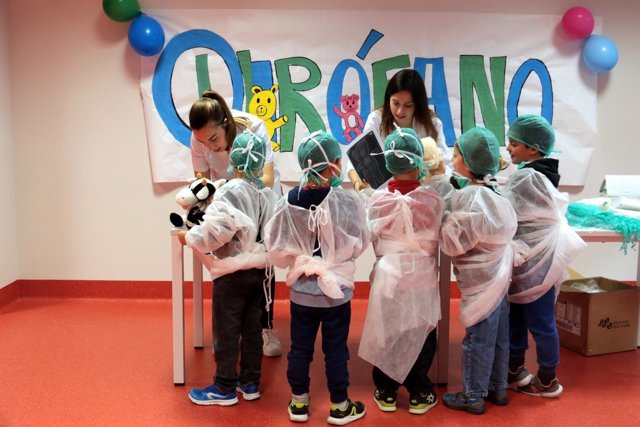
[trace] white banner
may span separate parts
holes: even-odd
[[[556,153],[552,156],[560,158],[561,185],[584,185],[597,135],[596,89],[597,75],[587,70],[580,60],[581,42],[567,40],[557,31],[561,16],[408,12],[310,11],[286,11],[286,18],[280,10],[157,10],[148,12],[163,25],[167,42],[162,52],[154,57],[142,57],[141,93],[154,183],[184,181],[193,175],[189,149],[188,113],[191,105],[207,87],[222,93],[232,108],[248,111],[263,118],[273,133],[272,143],[283,181],[297,181],[300,174],[295,155],[297,143],[312,130],[325,129],[335,135],[346,150],[370,112],[381,104],[388,79],[401,68],[413,68],[423,75],[431,106],[442,120],[447,144],[451,147],[461,132],[478,124],[490,128],[503,143],[509,124],[522,113],[542,114],[551,122],[556,132]],[[340,102],[343,96],[356,101],[355,106]],[[602,21],[597,18],[594,33],[601,33]]]

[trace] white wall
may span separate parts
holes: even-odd
[[[128,46],[126,35],[128,24],[111,21],[103,13],[100,1],[56,0],[14,0],[8,2],[11,83],[17,212],[19,279],[117,280],[170,280],[169,212],[178,210],[172,197],[181,184],[155,185],[151,181],[139,89],[139,58]],[[637,23],[640,19],[640,2],[586,0],[580,3],[604,18],[604,33],[615,41],[620,51],[620,61],[612,73],[599,78],[599,132],[601,140],[594,154],[587,185],[572,198],[594,197],[604,173],[638,173],[639,149],[635,135],[637,103],[640,93],[636,75],[640,60]],[[447,1],[426,0],[421,2],[404,2],[403,7],[434,11],[549,14],[560,16],[567,8],[576,5],[574,0],[543,0],[536,2],[518,0],[470,1],[455,0]],[[596,274],[624,280],[635,280],[635,255],[624,257],[618,253],[616,245],[597,245],[596,251],[580,258],[576,269],[586,275]],[[268,4],[272,8],[390,9],[394,3],[380,0],[333,0],[317,3],[288,0],[275,0]],[[209,8],[213,2],[202,0],[140,0],[143,10],[169,8]],[[367,280],[372,260],[370,251],[367,257],[358,262],[357,280]],[[241,7],[259,9],[268,6],[263,1],[243,1]]]
[[[7,5],[7,0],[0,0],[0,59],[0,111],[0,289],[18,279],[18,262],[16,224],[15,189],[14,148],[11,129],[11,93],[8,58],[9,58],[9,35]]]

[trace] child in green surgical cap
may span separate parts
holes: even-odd
[[[398,128],[385,139],[384,148],[385,166],[393,175],[386,189],[376,190],[368,200],[367,210],[376,260],[371,276],[371,290],[358,355],[373,365],[372,375],[375,387],[374,400],[382,412],[391,412],[397,409],[397,391],[402,385],[409,391],[409,413],[424,414],[437,404],[438,399],[428,374],[436,349],[436,326],[441,317],[437,261],[438,240],[444,207],[444,200],[434,189],[421,185],[421,178],[429,172],[424,163],[423,145],[416,132],[409,128]]]
[[[547,158],[554,148],[555,136],[554,131],[548,121],[542,116],[528,114],[519,116],[508,130],[509,144],[507,148],[513,163],[521,166],[509,179],[504,189],[504,195],[512,204],[518,217],[518,228],[515,236],[531,248],[523,264],[514,268],[509,292],[510,308],[510,349],[508,382],[511,388],[529,395],[551,398],[559,396],[564,389],[556,377],[559,361],[559,340],[555,317],[555,302],[559,285],[565,278],[568,265],[586,245],[578,235],[568,226],[565,216],[569,196],[556,190],[560,177],[558,173],[558,160]],[[535,377],[525,368],[525,353],[528,348],[528,334],[529,330],[536,344],[538,371]]]
[[[288,355],[287,378],[293,394],[287,412],[291,421],[304,422],[309,419],[310,383],[309,373],[318,329],[322,329],[322,345],[331,404],[327,421],[331,424],[344,425],[359,419],[365,415],[364,403],[350,401],[348,394],[349,377],[348,366],[349,352],[347,344],[351,314],[351,302],[354,286],[355,260],[367,247],[370,239],[363,205],[355,193],[345,191],[341,186],[341,149],[336,139],[326,132],[317,131],[302,140],[298,147],[297,155],[302,174],[299,186],[294,187],[277,205],[273,219],[268,223],[265,239],[270,259],[277,267],[288,268],[286,283],[290,287],[291,347]]]
[[[462,343],[462,392],[444,395],[443,402],[446,407],[478,415],[486,412],[485,399],[495,405],[502,406],[508,404],[507,383],[509,334],[507,293],[514,259],[514,247],[513,238],[517,225],[516,215],[508,200],[498,194],[496,184],[493,178],[499,171],[500,159],[499,144],[494,134],[482,127],[476,127],[463,133],[455,144],[452,162],[457,190],[451,196],[449,213],[445,215],[441,231],[441,250],[452,258],[452,264],[461,294],[460,319],[465,329],[465,336]]]
[[[216,192],[212,202],[207,209],[202,223],[190,229],[185,237],[188,245],[202,254],[214,282],[213,295],[214,352],[216,363],[216,370],[213,384],[205,388],[193,388],[189,394],[190,401],[200,405],[212,405],[229,406],[238,403],[237,393],[242,394],[244,400],[254,400],[260,397],[259,391],[263,343],[260,320],[262,295],[269,284],[267,254],[263,242],[264,228],[271,217],[278,197],[271,189],[265,187],[260,178],[264,164],[267,141],[263,137],[246,130],[235,138],[229,153],[230,173],[234,177]],[[241,360],[239,375],[236,367]]]

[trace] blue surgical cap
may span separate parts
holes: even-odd
[[[495,176],[499,170],[499,164],[500,152],[498,140],[492,132],[483,127],[475,127],[465,132],[458,138],[457,143],[458,148],[462,155],[464,162],[473,174],[482,177],[488,175]]]
[[[549,156],[553,150],[555,141],[555,132],[547,120],[542,116],[531,114],[525,114],[518,117],[513,123],[508,130],[507,137],[511,139],[519,142],[538,151],[545,157]]]

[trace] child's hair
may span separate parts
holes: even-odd
[[[549,122],[542,116],[531,114],[525,114],[518,117],[509,128],[506,136],[511,139],[519,142],[538,151],[544,157],[548,157],[553,150],[555,141],[555,133]]]
[[[321,172],[330,167],[335,170],[334,162],[338,159],[342,157],[342,151],[338,142],[331,134],[323,131],[315,131],[301,141],[298,147],[297,155],[299,164],[303,172],[300,182],[305,183],[312,181],[318,184],[322,184],[327,180],[321,176]],[[341,171],[337,171],[339,175]]]
[[[384,150],[385,165],[388,171],[395,175],[405,173],[417,169],[419,170],[419,174],[418,179],[422,178],[428,171],[424,166],[423,158],[424,154],[422,143],[417,134],[412,128],[398,128],[385,138],[383,150]]]
[[[395,74],[389,81],[386,88],[382,108],[382,113],[380,130],[383,135],[388,135],[395,129],[393,124],[394,120],[390,108],[390,99],[392,95],[402,91],[409,91],[412,96],[415,108],[414,119],[424,127],[428,136],[437,139],[438,133],[433,123],[434,114],[428,107],[428,98],[425,87],[424,81],[418,72],[412,69],[403,69]]]
[[[235,138],[231,148],[229,158],[230,166],[245,174],[246,179],[252,182],[261,183],[259,179],[260,174],[256,173],[264,166],[266,146],[266,141],[261,137],[248,130],[246,130]]]
[[[234,118],[226,102],[222,96],[213,90],[204,90],[202,97],[193,104],[189,113],[189,125],[191,129],[199,130],[210,122],[214,122],[218,126],[224,127],[225,131],[226,139],[230,142],[226,148],[229,151],[231,143],[235,138],[237,134],[237,128],[245,129],[249,127],[249,122],[243,118]],[[233,126],[229,125],[232,120]]]
[[[441,175],[446,172],[442,151],[437,145],[434,139],[430,137],[420,139],[423,145],[424,155],[424,161],[425,165],[429,170],[429,175]]]

